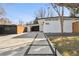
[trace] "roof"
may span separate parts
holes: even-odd
[[[54,21],[54,19],[55,18],[59,18],[59,16],[55,17],[48,17],[42,18],[37,18],[37,20],[39,20],[44,19],[49,20],[53,19]],[[63,16],[65,17],[63,18],[75,18],[73,17]],[[77,20],[79,17],[75,17]],[[67,20],[71,20],[69,19],[64,19]],[[57,20],[59,19],[55,19],[56,21]]]

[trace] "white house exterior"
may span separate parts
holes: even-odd
[[[42,31],[45,33],[61,33],[61,26],[60,21],[58,17],[53,17],[49,18],[45,18],[37,20],[39,21],[43,21],[42,24],[44,24],[40,26],[42,27],[41,30],[42,28],[41,32]],[[72,33],[73,28],[72,30],[72,24],[74,20],[72,20],[74,19],[69,17],[64,17],[63,28],[64,33]],[[78,21],[79,21],[79,18],[74,18],[75,20]]]
[[[27,26],[27,32],[30,32],[31,31],[30,26]]]
[[[45,33],[61,33],[61,26],[59,17],[49,17],[45,18],[40,18],[36,20],[38,20],[38,24],[32,24],[27,26],[27,31],[30,32],[32,27],[35,26],[39,26],[39,31],[41,31]],[[64,17],[63,26],[63,32],[66,33],[72,33],[73,31],[73,27],[72,22],[73,24],[74,20],[78,22],[79,20],[79,18],[78,17],[74,18],[68,17]]]
[[[44,21],[43,30],[44,33],[60,33],[61,32],[61,28],[60,21],[58,20],[56,21]],[[72,20],[65,20],[63,24],[63,31],[67,33],[71,33],[72,31]]]
[[[61,28],[60,27],[60,22],[56,21],[44,21],[43,30],[44,33],[60,33],[61,29],[60,31]]]

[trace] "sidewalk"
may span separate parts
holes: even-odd
[[[54,54],[51,48],[50,47],[50,46],[47,40],[42,32],[39,32],[37,36],[33,42],[29,47],[30,48],[26,50],[25,56],[54,56]]]

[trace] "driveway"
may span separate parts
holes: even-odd
[[[3,39],[0,39],[1,40],[0,43],[0,56],[24,56],[22,55],[27,56],[32,56],[30,55],[37,56],[35,55],[44,56],[42,55],[47,56],[49,56],[47,55],[53,56],[53,52],[52,49],[51,49],[49,44],[47,40],[44,35],[44,33],[40,32],[29,32],[25,33],[21,35],[16,36],[9,38],[6,39],[6,37],[3,41]],[[7,35],[7,37],[8,37],[8,36]],[[10,37],[10,36],[9,35],[9,37]]]

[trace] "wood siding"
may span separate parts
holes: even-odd
[[[79,22],[74,22],[73,24],[72,22],[73,33],[79,33]]]
[[[22,25],[18,25],[17,28],[17,34],[25,32],[24,31],[25,27]]]

